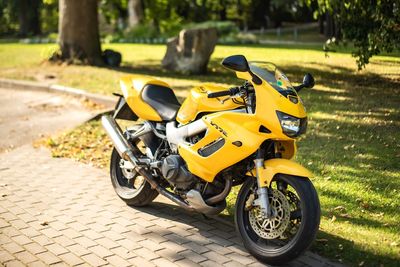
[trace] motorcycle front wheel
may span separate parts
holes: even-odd
[[[249,178],[243,185],[238,195],[235,211],[235,221],[237,230],[242,238],[245,248],[256,258],[265,263],[275,265],[282,265],[296,258],[306,251],[314,240],[318,230],[320,221],[320,206],[317,192],[309,179],[292,176],[282,175],[277,175],[272,182],[269,191],[269,200],[272,212],[272,216],[267,218],[262,214],[257,206],[253,205],[256,198],[257,186],[257,181],[253,178]]]

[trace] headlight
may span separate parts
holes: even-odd
[[[284,113],[279,111],[277,111],[277,115],[279,119],[282,129],[283,133],[290,137],[297,137],[302,134],[306,132],[307,124],[307,118],[298,118]]]

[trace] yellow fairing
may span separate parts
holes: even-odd
[[[194,120],[199,113],[206,112],[214,112],[218,111],[231,110],[240,107],[241,105],[234,103],[232,99],[226,97],[216,98],[207,98],[208,93],[223,91],[227,88],[213,84],[203,84],[200,86],[196,87],[191,90],[189,96],[185,100],[179,110],[177,116],[177,121],[182,124],[186,124]]]
[[[276,174],[283,174],[310,178],[313,176],[311,172],[299,164],[293,161],[286,159],[280,159],[272,159],[264,161],[264,168],[259,168],[259,174],[260,184],[265,187],[268,187]],[[246,174],[249,175],[255,176],[256,170],[254,169]]]
[[[204,138],[192,145],[181,144],[179,147],[179,153],[188,165],[189,171],[207,181],[212,182],[217,174],[222,170],[234,164],[247,157],[256,151],[263,141],[268,138],[272,134],[263,133],[259,133],[260,123],[254,114],[241,113],[230,111],[226,111],[208,115],[202,118],[209,128]],[[220,138],[223,138],[225,143],[222,147],[212,154],[206,157],[199,155],[198,150],[213,143]],[[233,142],[240,142],[240,146],[234,145]]]
[[[163,121],[159,115],[156,110],[155,110],[142,99],[141,94],[143,87],[147,84],[151,84],[164,86],[169,87],[169,85],[159,80],[150,77],[138,75],[129,75],[121,78],[120,83],[121,89],[123,93],[125,99],[128,105],[136,115],[140,118],[144,120],[157,121]]]
[[[281,153],[282,157],[289,159],[293,157],[296,151],[295,140],[284,134],[277,116],[276,111],[280,111],[299,118],[307,117],[301,101],[297,103],[293,103],[269,85],[266,81],[262,81],[262,84],[258,85],[253,83],[256,93],[256,110],[254,114],[240,113],[233,111],[225,111],[213,113],[202,118],[208,127],[206,136],[193,145],[183,144],[179,145],[179,153],[188,165],[189,171],[208,182],[212,182],[217,174],[222,170],[244,159],[256,151],[264,141],[268,139],[275,140],[277,152]],[[199,112],[205,111],[206,107],[214,105],[216,110],[221,110],[220,102],[208,103],[200,101],[204,98],[205,102],[207,89],[203,89],[198,88],[193,91],[187,104],[179,110],[178,121],[183,124],[187,123],[194,119]],[[310,175],[304,168],[289,160],[288,166],[283,165],[270,170],[264,175],[268,185],[273,173],[275,174],[274,170],[281,171],[281,169],[289,174],[304,176]],[[202,156],[198,151],[219,142],[222,137],[224,144],[213,153],[207,156]],[[241,73],[237,72],[238,77],[251,81],[251,76],[247,73]],[[269,131],[260,131],[260,126],[266,127]],[[241,143],[240,147],[232,144],[237,141]],[[215,101],[213,98],[209,101]],[[235,107],[230,103],[231,107]]]

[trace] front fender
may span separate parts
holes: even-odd
[[[258,171],[260,179],[260,185],[264,187],[268,187],[276,174],[283,174],[302,177],[309,178],[313,177],[312,173],[307,169],[299,164],[293,161],[286,159],[279,158],[277,159],[271,159],[264,161],[264,168],[261,167]],[[256,168],[248,172],[247,175],[256,176]]]

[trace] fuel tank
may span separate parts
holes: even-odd
[[[238,108],[242,106],[242,99],[233,99],[226,96],[215,98],[207,98],[208,93],[223,91],[227,90],[227,88],[219,85],[208,83],[206,83],[191,89],[189,96],[185,100],[179,110],[177,116],[176,120],[181,124],[186,124],[190,122],[194,121],[199,114],[203,114],[220,111],[230,110]]]

